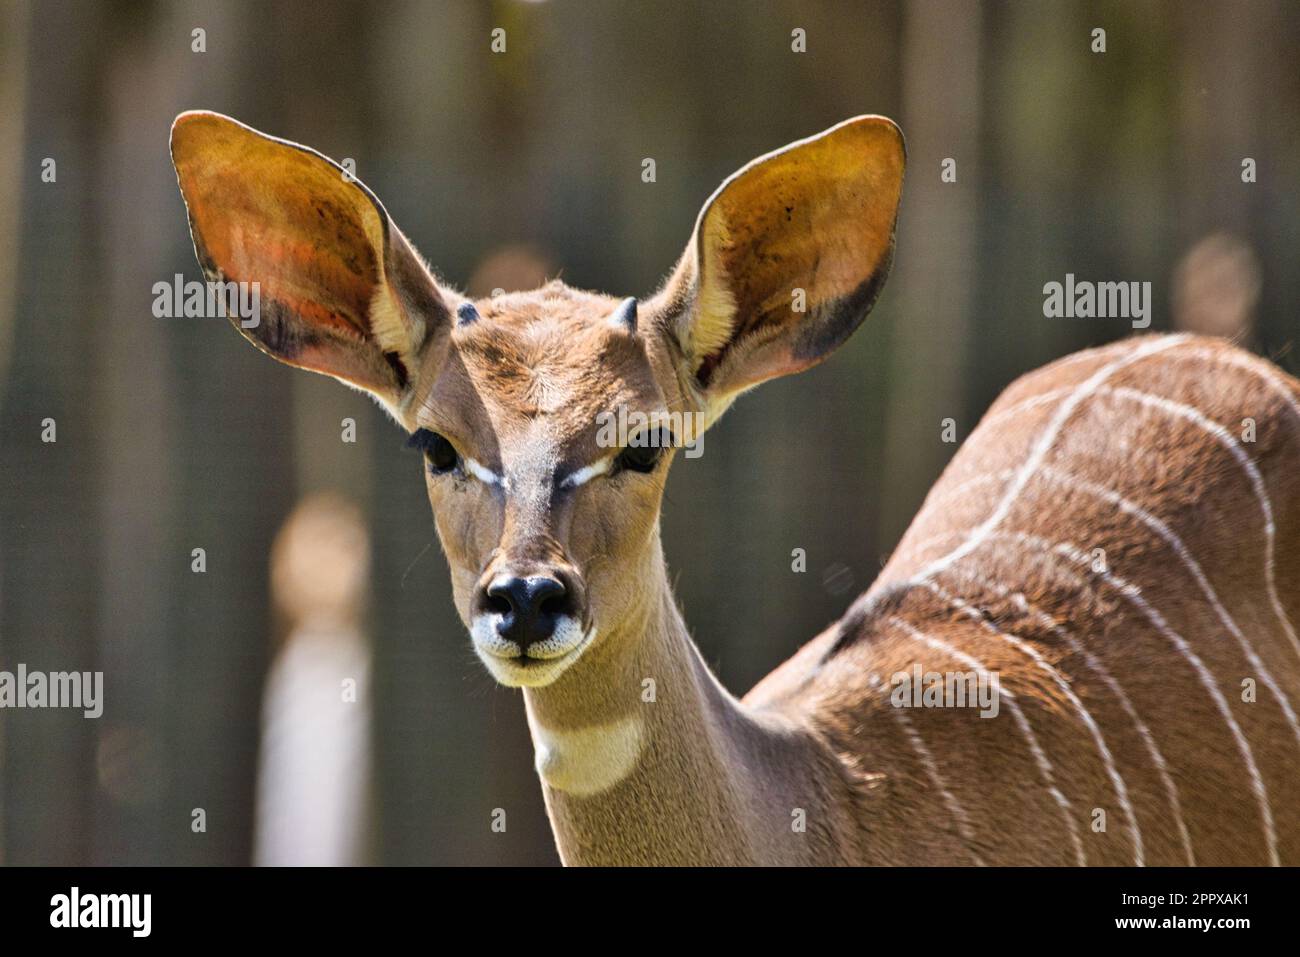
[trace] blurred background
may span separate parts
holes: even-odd
[[[444,279],[479,296],[553,278],[622,295],[651,293],[687,243],[699,206],[725,175],[753,157],[863,111],[893,116],[908,136],[909,161],[894,272],[871,319],[828,364],[743,398],[692,461],[679,456],[664,505],[664,545],[688,623],[727,687],[741,694],[866,589],[955,447],[941,440],[941,421],[953,418],[960,440],[1011,378],[1072,350],[1131,334],[1127,320],[1043,318],[1043,283],[1065,279],[1151,281],[1155,329],[1197,328],[1235,336],[1295,374],[1300,294],[1300,6],[1280,0],[1085,3],[789,0],[469,2],[0,2],[0,669],[104,671],[104,712],[0,709],[0,860],[11,864],[556,863],[518,693],[497,688],[477,662],[454,611],[416,456],[374,402],[333,382],[268,361],[220,320],[154,318],[154,283],[200,279],[166,145],[171,118],[185,108],[209,108],[355,163],[357,171]],[[806,549],[807,572],[792,573],[792,549]],[[643,158],[655,159],[656,182],[641,181]],[[505,29],[506,52],[491,52],[493,29]],[[496,808],[507,811],[505,834],[490,827]],[[942,181],[943,160],[955,159],[956,182]]]

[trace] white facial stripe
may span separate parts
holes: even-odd
[[[607,457],[572,472],[561,480],[560,488],[569,489],[579,487],[599,475],[608,473],[612,467],[613,457]],[[513,490],[516,484],[504,475],[493,471],[475,459],[465,456],[463,460],[466,471],[475,478],[487,484],[508,491]],[[549,465],[549,460],[554,460],[554,452],[548,442],[543,445],[531,450],[527,456],[530,465]],[[534,483],[539,493],[546,486],[545,480]]]
[[[465,457],[464,461],[467,471],[476,478],[487,484],[505,488],[506,484],[505,477],[493,472],[472,458]]]
[[[561,483],[561,488],[575,488],[582,485],[597,476],[609,472],[613,459],[608,457],[573,472],[566,476]]]

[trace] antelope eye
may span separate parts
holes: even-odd
[[[430,471],[438,475],[449,472],[458,466],[460,459],[453,445],[444,436],[427,429],[419,429],[409,438],[408,445],[421,449],[424,453]]]
[[[673,444],[672,434],[665,430],[655,432],[645,433],[632,439],[628,446],[621,451],[616,461],[617,469],[624,469],[647,474],[653,470],[662,456],[664,450]]]

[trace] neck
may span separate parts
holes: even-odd
[[[565,864],[707,864],[798,863],[818,859],[835,839],[851,833],[851,823],[842,819],[841,783],[835,761],[812,733],[788,719],[744,707],[716,681],[691,640],[671,594],[657,541],[639,586],[645,600],[619,626],[600,636],[584,657],[551,686],[524,692],[548,813]]]

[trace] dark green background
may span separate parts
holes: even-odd
[[[376,549],[368,630],[375,645],[375,860],[390,863],[554,862],[518,692],[497,689],[476,661],[453,610],[417,463],[374,403],[327,380],[276,366],[218,321],[154,319],[151,286],[179,272],[199,279],[167,150],[168,124],[182,108],[210,108],[356,163],[360,175],[444,278],[464,288],[482,262],[506,245],[526,244],[570,284],[624,294],[649,294],[683,249],[699,206],[724,176],[754,156],[864,111],[891,115],[908,135],[909,159],[895,269],[873,317],[829,364],[741,399],[694,460],[679,458],[664,505],[665,548],[690,627],[727,685],[740,693],[833,619],[869,584],[954,448],[940,442],[940,419],[952,416],[962,437],[1012,377],[1072,350],[1128,334],[1124,321],[1043,319],[1042,285],[1073,271],[1079,278],[1153,282],[1156,328],[1171,328],[1171,279],[1183,255],[1206,235],[1226,229],[1254,249],[1263,284],[1250,344],[1295,372],[1300,216],[1300,7],[1284,2],[945,3],[716,0],[694,3],[36,2],[3,2],[0,52],[0,666],[106,671],[107,714],[97,722],[64,712],[0,712],[0,860],[13,863],[244,863],[251,855],[259,699],[271,649],[266,550],[280,522],[304,492],[335,487],[365,507]],[[341,417],[357,418],[358,444],[339,443]],[[491,808],[510,811],[509,833],[490,832]],[[207,575],[189,572],[192,547],[207,548]],[[189,813],[205,806],[209,833],[191,834]],[[44,417],[57,418],[58,444],[38,441]],[[940,183],[942,158],[957,158],[958,183]],[[508,53],[490,53],[489,32],[507,29]],[[1257,159],[1259,182],[1240,182],[1244,156]],[[57,159],[57,184],[40,182],[42,158]],[[790,551],[807,549],[808,573],[791,573]],[[1107,53],[1090,51],[1091,28],[1107,29]],[[657,183],[640,182],[642,158],[656,158]],[[207,53],[190,52],[192,28],[207,30]],[[807,30],[808,53],[790,52],[795,27]]]

